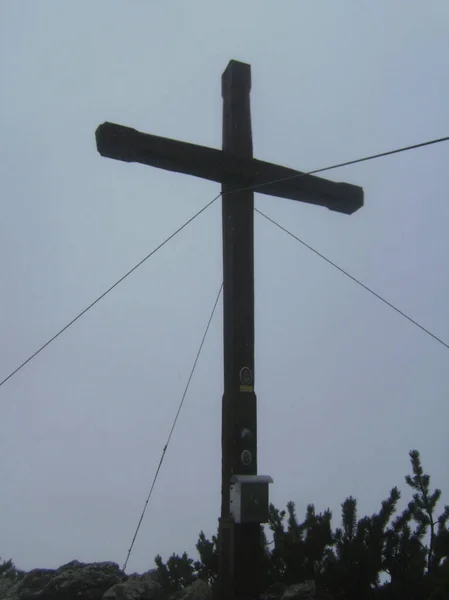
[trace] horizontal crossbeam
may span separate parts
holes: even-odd
[[[237,189],[256,186],[255,192],[322,206],[334,211],[346,214],[352,214],[363,206],[363,188],[345,183],[334,182],[260,160],[242,157],[220,150],[143,133],[128,127],[106,122],[99,126],[96,131],[97,149],[102,156],[128,162],[135,162],[171,171],[199,177],[211,181],[233,186]]]

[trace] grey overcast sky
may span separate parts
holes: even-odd
[[[0,3],[1,53],[0,380],[220,191],[216,184],[147,167],[101,158],[96,150],[94,129],[107,120],[159,135],[221,148],[221,74],[231,58],[252,64],[252,113],[255,156],[301,170],[309,170],[449,134],[449,3],[445,0],[320,1],[212,0],[118,1],[4,0]],[[218,201],[0,389],[0,557],[11,558],[23,569],[58,566],[72,559],[123,563],[221,281],[221,211]],[[449,503],[449,351],[267,221],[256,214],[256,389],[259,401],[259,472],[272,475],[271,500],[280,508],[295,500],[300,517],[310,502],[320,511],[330,507],[338,525],[341,502],[351,494],[358,499],[360,515],[375,512],[394,485],[401,486],[404,503],[411,498],[403,479],[410,469],[408,451],[417,447],[432,481]],[[364,186],[366,206],[351,217],[295,202],[257,195],[255,205],[448,342],[449,143],[328,172],[328,178]],[[130,572],[150,569],[155,555],[194,550],[199,531],[215,534],[220,503],[222,356],[222,320],[220,303],[129,564]]]

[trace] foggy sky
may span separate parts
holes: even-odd
[[[216,183],[99,157],[93,132],[101,122],[112,121],[154,134],[221,148],[221,74],[231,58],[252,64],[252,116],[255,157],[305,171],[449,134],[449,4],[444,0],[281,2],[196,0],[67,2],[10,0],[1,3],[0,220],[0,380],[211,199],[221,191]],[[0,389],[0,557],[11,558],[21,568],[56,567],[75,558],[83,561],[124,560],[221,282],[221,210],[218,201]],[[418,448],[432,486],[443,488],[443,502],[449,503],[448,351],[277,228],[255,214],[256,361],[259,431],[259,472],[274,477],[269,499],[280,509],[293,499],[300,518],[309,502],[319,511],[332,508],[334,526],[339,523],[341,502],[351,494],[358,499],[360,516],[377,511],[393,485],[404,491],[401,506],[411,498],[403,478],[410,470],[408,450]],[[256,206],[445,340],[449,341],[448,143],[328,172],[327,178],[364,186],[365,206],[351,217],[308,205],[255,194]],[[220,506],[222,358],[222,319],[220,302],[128,566],[131,572],[151,568],[155,554],[193,553],[199,531],[214,535]]]

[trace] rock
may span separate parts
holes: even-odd
[[[60,600],[94,600],[101,599],[105,591],[126,577],[116,563],[108,562],[85,564],[74,561],[61,567],[43,590],[41,598]]]
[[[303,600],[311,598],[315,598],[316,592],[316,588],[314,580],[307,580],[303,583],[294,585],[287,588],[282,596],[282,600]]]
[[[203,580],[199,579],[192,584],[180,591],[175,593],[170,596],[169,600],[212,600],[212,592],[209,586]]]
[[[27,573],[19,580],[4,578],[0,579],[0,600],[213,600],[212,590],[205,581],[199,579],[182,590],[166,597],[157,570],[153,569],[142,574],[134,573],[128,577],[120,570],[118,564],[111,562],[103,562],[86,564],[78,561],[72,561],[55,570],[45,569],[35,569]],[[333,600],[328,593],[322,595],[317,592],[314,581],[306,581],[300,584],[289,586],[279,583],[270,586],[262,596],[262,600]]]
[[[281,600],[282,597],[286,589],[286,585],[282,583],[273,583],[262,595],[262,600]]]
[[[27,573],[21,581],[6,590],[5,594],[0,595],[0,600],[102,600],[103,594],[112,586],[126,578],[124,574],[115,563],[109,562],[85,564],[78,561],[73,561],[55,570],[36,569]]]
[[[17,582],[13,582],[13,585],[4,588],[0,588],[0,598],[1,600],[30,599],[37,598],[40,591],[51,579],[57,571],[48,569],[34,569],[25,574],[25,576]]]
[[[127,580],[116,584],[107,590],[103,596],[103,600],[162,600],[163,594],[162,587],[157,580],[157,572],[153,570],[140,575],[136,574],[129,576]]]
[[[0,598],[2,598],[6,597],[6,593],[10,593],[11,588],[15,587],[16,584],[13,579],[5,578],[4,579],[0,579]]]
[[[140,576],[145,577],[151,579],[157,582],[162,585],[162,583],[161,576],[157,569],[151,569]],[[139,576],[139,573],[134,575]]]

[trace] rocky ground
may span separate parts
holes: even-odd
[[[158,573],[154,570],[141,574],[134,574],[127,576],[116,563],[109,562],[85,564],[75,560],[55,570],[45,569],[33,569],[17,582],[6,578],[0,580],[0,600],[213,600],[210,588],[204,581],[198,580],[183,590],[167,596],[158,580]],[[262,600],[333,600],[329,595],[317,595],[314,582],[308,582],[288,587],[281,584],[274,585],[262,595]]]

